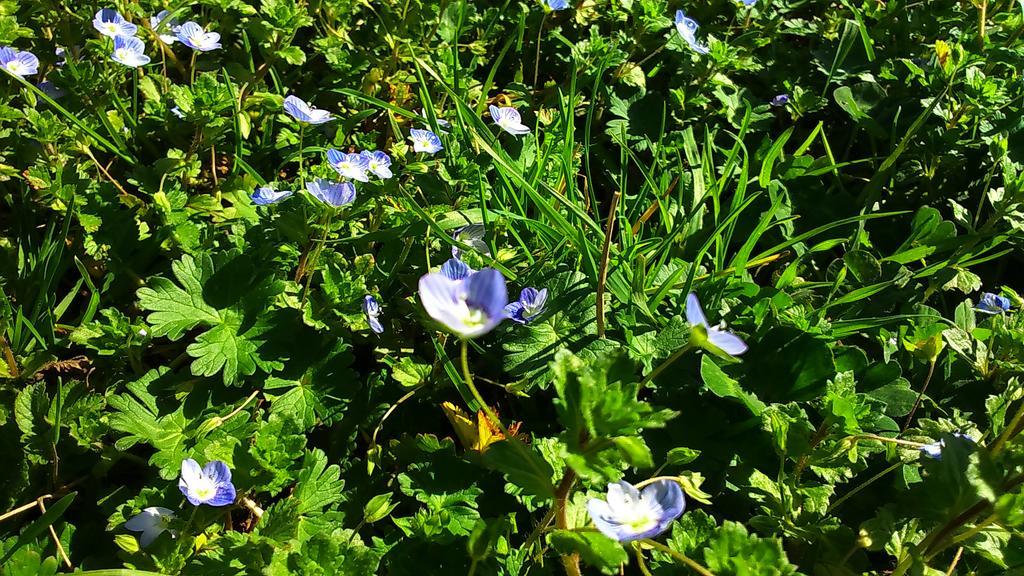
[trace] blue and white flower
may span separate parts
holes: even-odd
[[[1008,298],[992,293],[987,292],[982,294],[976,307],[975,311],[987,314],[999,314],[1010,310],[1012,306],[1011,302]]]
[[[161,533],[168,531],[172,536],[176,536],[176,531],[170,529],[169,526],[176,516],[172,510],[162,507],[148,507],[125,522],[125,528],[130,531],[141,532],[138,543],[144,548],[150,545]]]
[[[173,115],[180,119],[186,119],[186,114],[181,110],[179,106],[175,106],[170,109],[170,111]]]
[[[284,111],[295,119],[300,122],[315,125],[326,123],[333,119],[330,113],[325,110],[316,108],[294,95],[288,95],[284,101]]]
[[[564,10],[569,8],[569,4],[567,0],[547,0],[547,6],[553,11],[559,11]]]
[[[696,52],[703,55],[708,54],[710,50],[707,45],[700,43],[696,38],[696,33],[699,27],[696,21],[686,16],[683,10],[677,10],[675,16],[675,25],[677,30],[686,43]]]
[[[371,295],[366,295],[363,300],[362,304],[362,308],[367,320],[369,326],[374,333],[379,334],[384,333],[384,327],[380,321],[381,309],[377,300]]]
[[[782,93],[784,94],[779,94],[772,98],[769,104],[774,107],[782,107],[789,103],[790,97],[788,94]]]
[[[937,441],[923,446],[919,448],[920,452],[924,455],[937,460],[941,459],[942,453],[946,446],[945,439],[941,439]],[[963,433],[957,432],[952,434],[953,437],[964,440],[968,442],[975,443],[974,439],[970,436]]]
[[[503,130],[515,136],[524,135],[530,133],[530,127],[523,125],[520,113],[515,108],[509,107],[498,107],[491,105],[489,109],[492,120]]]
[[[93,24],[94,28],[103,35],[113,38],[120,36],[134,36],[137,32],[137,26],[127,21],[117,10],[110,8],[98,10],[94,17]]]
[[[224,462],[217,460],[209,461],[202,469],[194,459],[187,459],[182,462],[179,483],[179,489],[192,504],[198,506],[202,504],[213,506],[224,506],[232,504],[236,497],[236,491],[231,481],[231,471]]]
[[[392,162],[388,154],[382,151],[364,151],[360,154],[365,157],[367,161],[367,167],[369,172],[382,179],[390,179],[393,175],[390,166]]]
[[[505,311],[508,318],[513,321],[520,324],[527,324],[541,314],[544,310],[546,304],[548,293],[547,289],[538,290],[531,287],[527,287],[522,290],[518,301],[512,302],[505,307]]]
[[[353,180],[364,182],[369,182],[368,176],[369,162],[368,158],[358,153],[344,153],[334,149],[328,149],[326,154],[328,162],[340,176]]]
[[[459,280],[453,280],[442,273],[432,273],[424,275],[419,282],[419,295],[424,308],[431,317],[462,338],[471,338],[482,335],[490,331],[505,319],[504,309],[508,302],[505,280],[499,271],[488,267]]]
[[[133,36],[118,36],[114,38],[114,47],[111,56],[112,60],[128,67],[135,68],[148,64],[151,58],[145,55],[145,46],[142,40]]]
[[[748,347],[738,336],[726,331],[709,325],[698,299],[694,292],[687,295],[685,311],[686,317],[691,329],[691,340],[695,345],[706,348],[710,345],[715,350],[721,351],[730,356],[740,355],[747,351]]]
[[[167,10],[162,10],[157,14],[150,17],[150,25],[153,31],[156,32],[160,40],[166,44],[170,45],[177,41],[176,33],[179,27],[179,23],[173,19],[169,19],[170,12]]]
[[[192,21],[188,21],[178,27],[175,33],[178,41],[192,49],[202,52],[212,51],[221,48],[219,33],[205,31],[202,26],[197,23]]]
[[[251,196],[252,202],[257,205],[268,205],[277,203],[292,195],[293,191],[285,190],[278,191],[270,186],[262,186],[255,191]]]
[[[442,150],[443,146],[440,139],[436,134],[429,130],[410,129],[410,139],[413,143],[413,148],[414,152],[421,152],[434,154]]]
[[[39,59],[33,54],[26,51],[19,51],[11,47],[0,47],[0,67],[9,73],[16,76],[23,77],[38,73]]]
[[[685,507],[685,499],[678,482],[668,479],[658,479],[647,486],[641,491],[627,482],[622,481],[608,485],[606,499],[589,499],[587,506],[588,513],[595,525],[601,533],[620,542],[626,542],[653,537],[665,531],[682,513]]]
[[[315,198],[326,204],[335,207],[340,207],[349,204],[355,200],[356,194],[355,187],[349,182],[339,182],[322,179],[317,179],[306,184],[307,191]]]
[[[481,224],[470,224],[456,229],[452,235],[453,240],[468,245],[475,250],[484,254],[489,254],[489,248],[484,239],[486,232],[485,227]],[[453,258],[461,258],[462,250],[457,246],[453,246],[451,252]]]
[[[67,59],[66,52],[66,48],[59,46],[54,49],[54,54],[56,58],[55,65],[58,67],[63,67],[66,63]]]

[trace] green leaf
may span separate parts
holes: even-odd
[[[750,575],[767,576],[788,576],[796,573],[796,567],[788,562],[780,540],[776,538],[763,538],[748,534],[743,525],[732,521],[726,521],[709,540],[704,551],[705,566],[717,576],[746,576]]]
[[[627,563],[628,557],[626,551],[620,543],[598,532],[575,532],[567,530],[555,530],[548,537],[549,544],[562,554],[569,554],[578,553],[584,562],[599,569],[606,574],[613,574],[618,572],[620,565]]]
[[[240,319],[234,318],[232,320],[215,326],[197,337],[196,341],[187,347],[187,353],[195,359],[191,365],[192,373],[201,376],[211,376],[223,371],[223,382],[228,385],[238,382],[240,377],[254,374],[260,361],[255,343],[239,332],[241,325]]]
[[[342,501],[342,493],[345,483],[340,477],[340,468],[336,465],[327,466],[327,456],[321,449],[315,449],[306,452],[297,484],[292,495],[293,499],[297,501],[296,513],[301,514],[321,513],[323,509],[335,503]]]
[[[732,398],[738,400],[748,408],[755,416],[759,416],[766,406],[753,394],[742,389],[737,381],[726,375],[718,365],[707,355],[702,355],[700,372],[702,379],[709,390],[720,398]]]
[[[527,493],[547,499],[554,499],[555,489],[551,478],[554,473],[549,463],[530,447],[515,438],[511,438],[492,444],[485,454],[486,461],[504,474],[509,482],[521,488]]]
[[[151,312],[146,320],[153,326],[152,336],[167,336],[172,340],[179,340],[184,332],[201,324],[209,326],[216,325],[221,321],[221,317],[215,309],[204,301],[202,292],[204,283],[214,274],[212,258],[207,254],[202,254],[197,258],[185,253],[180,260],[172,263],[172,270],[180,286],[169,280],[158,277],[150,279],[149,286],[139,289],[138,294],[141,308]]]

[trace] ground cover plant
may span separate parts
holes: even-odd
[[[1014,0],[381,0],[0,0],[0,573],[12,575],[501,574],[891,575],[1024,574],[1024,383],[1024,301],[1017,293],[1024,221],[1023,4]]]

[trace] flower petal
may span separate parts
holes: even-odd
[[[181,468],[180,481],[186,485],[193,484],[200,480],[202,474],[202,470],[197,461],[190,459],[186,459],[182,461]]]
[[[685,312],[688,323],[692,326],[699,325],[708,326],[708,323],[696,294],[691,292],[687,296],[686,301]]]
[[[742,354],[748,350],[748,346],[737,336],[728,332],[713,328],[707,329],[707,338],[710,343],[724,352],[730,355],[734,356]]]
[[[218,460],[214,460],[207,463],[203,469],[203,474],[213,480],[214,483],[222,483],[231,481],[231,472],[227,465],[222,461]]]
[[[217,485],[217,489],[215,495],[209,500],[205,502],[207,505],[214,506],[226,506],[234,503],[236,496],[236,489],[230,482],[226,482]]]

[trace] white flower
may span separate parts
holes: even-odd
[[[125,524],[125,528],[134,532],[141,532],[139,539],[141,547],[146,547],[150,544],[162,533],[169,530],[172,536],[176,536],[176,531],[169,529],[170,522],[175,518],[173,511],[169,509],[161,507],[149,507],[144,509],[138,514],[130,519]]]
[[[524,135],[530,133],[530,127],[523,125],[520,114],[515,108],[509,107],[503,107],[501,108],[491,105],[489,109],[492,120],[503,130],[515,136]]]

